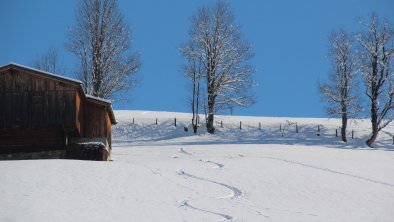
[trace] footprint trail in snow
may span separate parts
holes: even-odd
[[[200,177],[187,173],[183,170],[182,170],[178,172],[178,174],[184,176],[195,179],[199,180],[213,183],[224,187],[231,190],[232,192],[232,194],[228,196],[230,198],[236,198],[242,196],[243,194],[241,190],[239,188],[231,186],[230,185],[219,182],[205,178]],[[218,197],[221,198],[227,198],[227,195],[226,197]]]
[[[198,161],[205,163],[210,163],[215,165],[215,168],[219,168],[220,169],[224,167],[224,164],[219,163],[208,160],[201,160],[201,159]]]
[[[227,221],[232,221],[234,218],[231,216],[226,214],[220,213],[215,212],[199,208],[195,207],[190,205],[186,199],[185,202],[184,200],[180,206],[203,212],[212,214],[217,215],[222,217]]]

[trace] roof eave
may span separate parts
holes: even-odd
[[[77,86],[82,84],[82,82],[78,80],[70,78],[52,73],[47,72],[29,67],[25,66],[15,63],[10,63],[6,65],[0,67],[0,71],[11,70],[11,69],[20,70],[28,72],[48,78],[54,79],[60,81],[66,82]]]

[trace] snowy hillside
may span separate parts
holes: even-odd
[[[157,145],[164,144],[169,145],[218,144],[272,144],[291,145],[295,144],[302,145],[318,145],[327,147],[346,148],[367,148],[365,141],[370,137],[370,120],[364,120],[350,121],[348,128],[348,134],[349,142],[345,145],[340,138],[340,129],[341,123],[339,119],[306,118],[264,117],[236,116],[216,116],[215,120],[216,124],[216,135],[207,134],[203,122],[204,115],[201,115],[201,125],[197,136],[193,135],[191,124],[191,114],[185,113],[160,112],[144,111],[116,111],[116,116],[120,122],[114,128],[113,132],[114,140],[119,146],[126,145]],[[394,131],[394,122],[381,132],[375,144],[375,148],[384,149],[394,149],[393,141]],[[189,128],[189,132],[185,134],[184,129],[185,126]],[[339,136],[335,139],[336,129]],[[177,122],[177,127],[175,127],[175,117]],[[352,130],[354,139],[351,139],[352,135]]]
[[[198,135],[183,130],[190,122],[191,114],[139,111],[115,111],[118,123],[113,130],[113,162],[102,162],[58,160],[0,161],[1,182],[0,187],[0,221],[170,221],[251,221],[392,221],[394,200],[394,147],[392,139],[394,126],[385,129],[378,138],[375,149],[368,148],[363,144],[369,133],[369,120],[353,122],[349,128],[349,143],[345,144],[335,137],[335,130],[341,123],[337,120],[297,118],[278,118],[217,116],[217,133],[209,136],[201,125]],[[350,140],[353,129],[354,138]]]

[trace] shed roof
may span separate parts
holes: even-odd
[[[70,78],[60,75],[48,72],[29,67],[15,63],[10,63],[0,67],[0,71],[11,69],[26,71],[31,73],[43,76],[49,78],[67,82],[70,83],[78,85],[82,84],[82,82],[78,80]]]
[[[112,107],[112,104],[110,100],[104,99],[97,97],[92,96],[85,93],[82,87],[82,82],[78,80],[71,78],[40,70],[22,65],[15,63],[9,63],[0,67],[0,72],[3,71],[13,69],[27,72],[42,76],[44,77],[61,81],[74,85],[76,85],[81,92],[82,92],[83,96],[87,101],[102,105],[106,107],[109,113],[111,121],[112,124],[116,124],[117,122],[114,115]]]

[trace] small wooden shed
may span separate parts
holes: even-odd
[[[83,91],[81,82],[77,80],[53,74],[17,64],[13,63],[0,67],[0,154],[30,153],[34,152],[63,151],[67,150],[71,143],[77,143],[83,141],[102,141],[110,153],[111,149],[112,135],[112,126],[116,121],[110,101],[103,99],[87,95]]]

